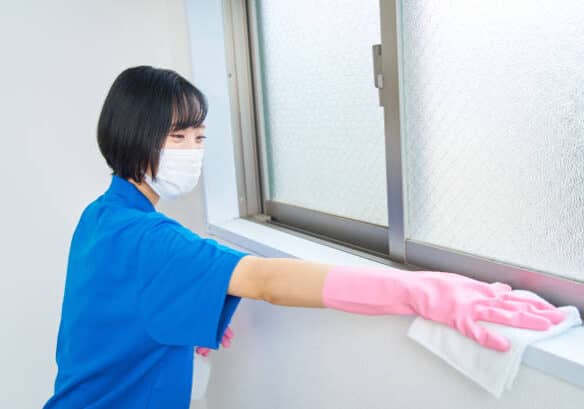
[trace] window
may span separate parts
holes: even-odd
[[[385,169],[383,123],[383,113],[378,104],[376,89],[372,86],[371,63],[371,44],[380,43],[378,2],[371,2],[302,0],[291,2],[264,1],[258,1],[259,39],[261,84],[264,95],[265,133],[268,164],[268,196],[270,200],[308,208],[340,216],[387,226],[385,191]]]
[[[531,289],[556,302],[584,305],[584,52],[584,2],[568,0],[561,7],[545,1],[535,7],[533,1],[495,2],[456,0],[445,2],[389,1],[317,1],[273,2],[264,0],[226,1],[226,16],[233,42],[227,46],[238,75],[232,91],[240,124],[238,139],[242,168],[241,190],[246,192],[246,201],[258,204],[242,209],[242,216],[253,217],[262,213],[270,221],[424,268],[463,273],[480,279],[509,282],[513,286]],[[241,46],[249,52],[242,56]]]

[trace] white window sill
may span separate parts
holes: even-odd
[[[265,257],[290,257],[327,263],[342,264],[362,264],[380,266],[389,266],[405,269],[409,268],[399,263],[387,262],[381,263],[315,241],[265,224],[238,218],[222,223],[208,225],[208,233],[253,253]],[[523,364],[535,368],[547,374],[579,386],[584,387],[584,327],[577,327],[560,336],[539,342],[528,347],[523,358]]]

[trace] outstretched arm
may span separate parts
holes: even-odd
[[[262,300],[278,305],[305,307],[327,307],[348,312],[371,315],[392,314],[414,314],[450,326],[485,346],[505,352],[510,346],[508,340],[480,325],[477,321],[488,321],[511,326],[536,330],[545,330],[563,320],[564,313],[545,301],[520,296],[512,292],[509,285],[502,283],[486,283],[453,273],[436,271],[409,271],[388,267],[350,266],[332,265],[286,258],[264,258],[253,256],[246,256],[241,259],[233,272],[228,291],[231,295]]]

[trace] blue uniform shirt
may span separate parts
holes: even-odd
[[[148,199],[132,183],[114,175],[109,189],[85,209],[72,238],[56,352],[58,371],[55,382],[54,394],[44,408],[178,409],[189,408],[192,378],[194,346],[217,348],[241,298],[227,294],[228,284],[236,264],[246,253],[220,245],[214,240],[201,237],[156,210]]]

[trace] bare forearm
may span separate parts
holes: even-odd
[[[323,307],[322,294],[323,287],[327,273],[334,265],[288,258],[264,258],[252,256],[248,256],[243,258],[234,272],[234,277],[230,286],[230,290],[238,295],[249,298],[261,299],[276,305],[306,307]],[[249,284],[242,284],[245,276],[253,278],[247,280]]]
[[[264,259],[261,264],[266,272],[265,300],[273,304],[288,306],[315,307],[324,307],[322,300],[322,293],[323,287],[327,273],[333,266],[331,265],[297,259],[283,258],[274,258],[272,259]]]

